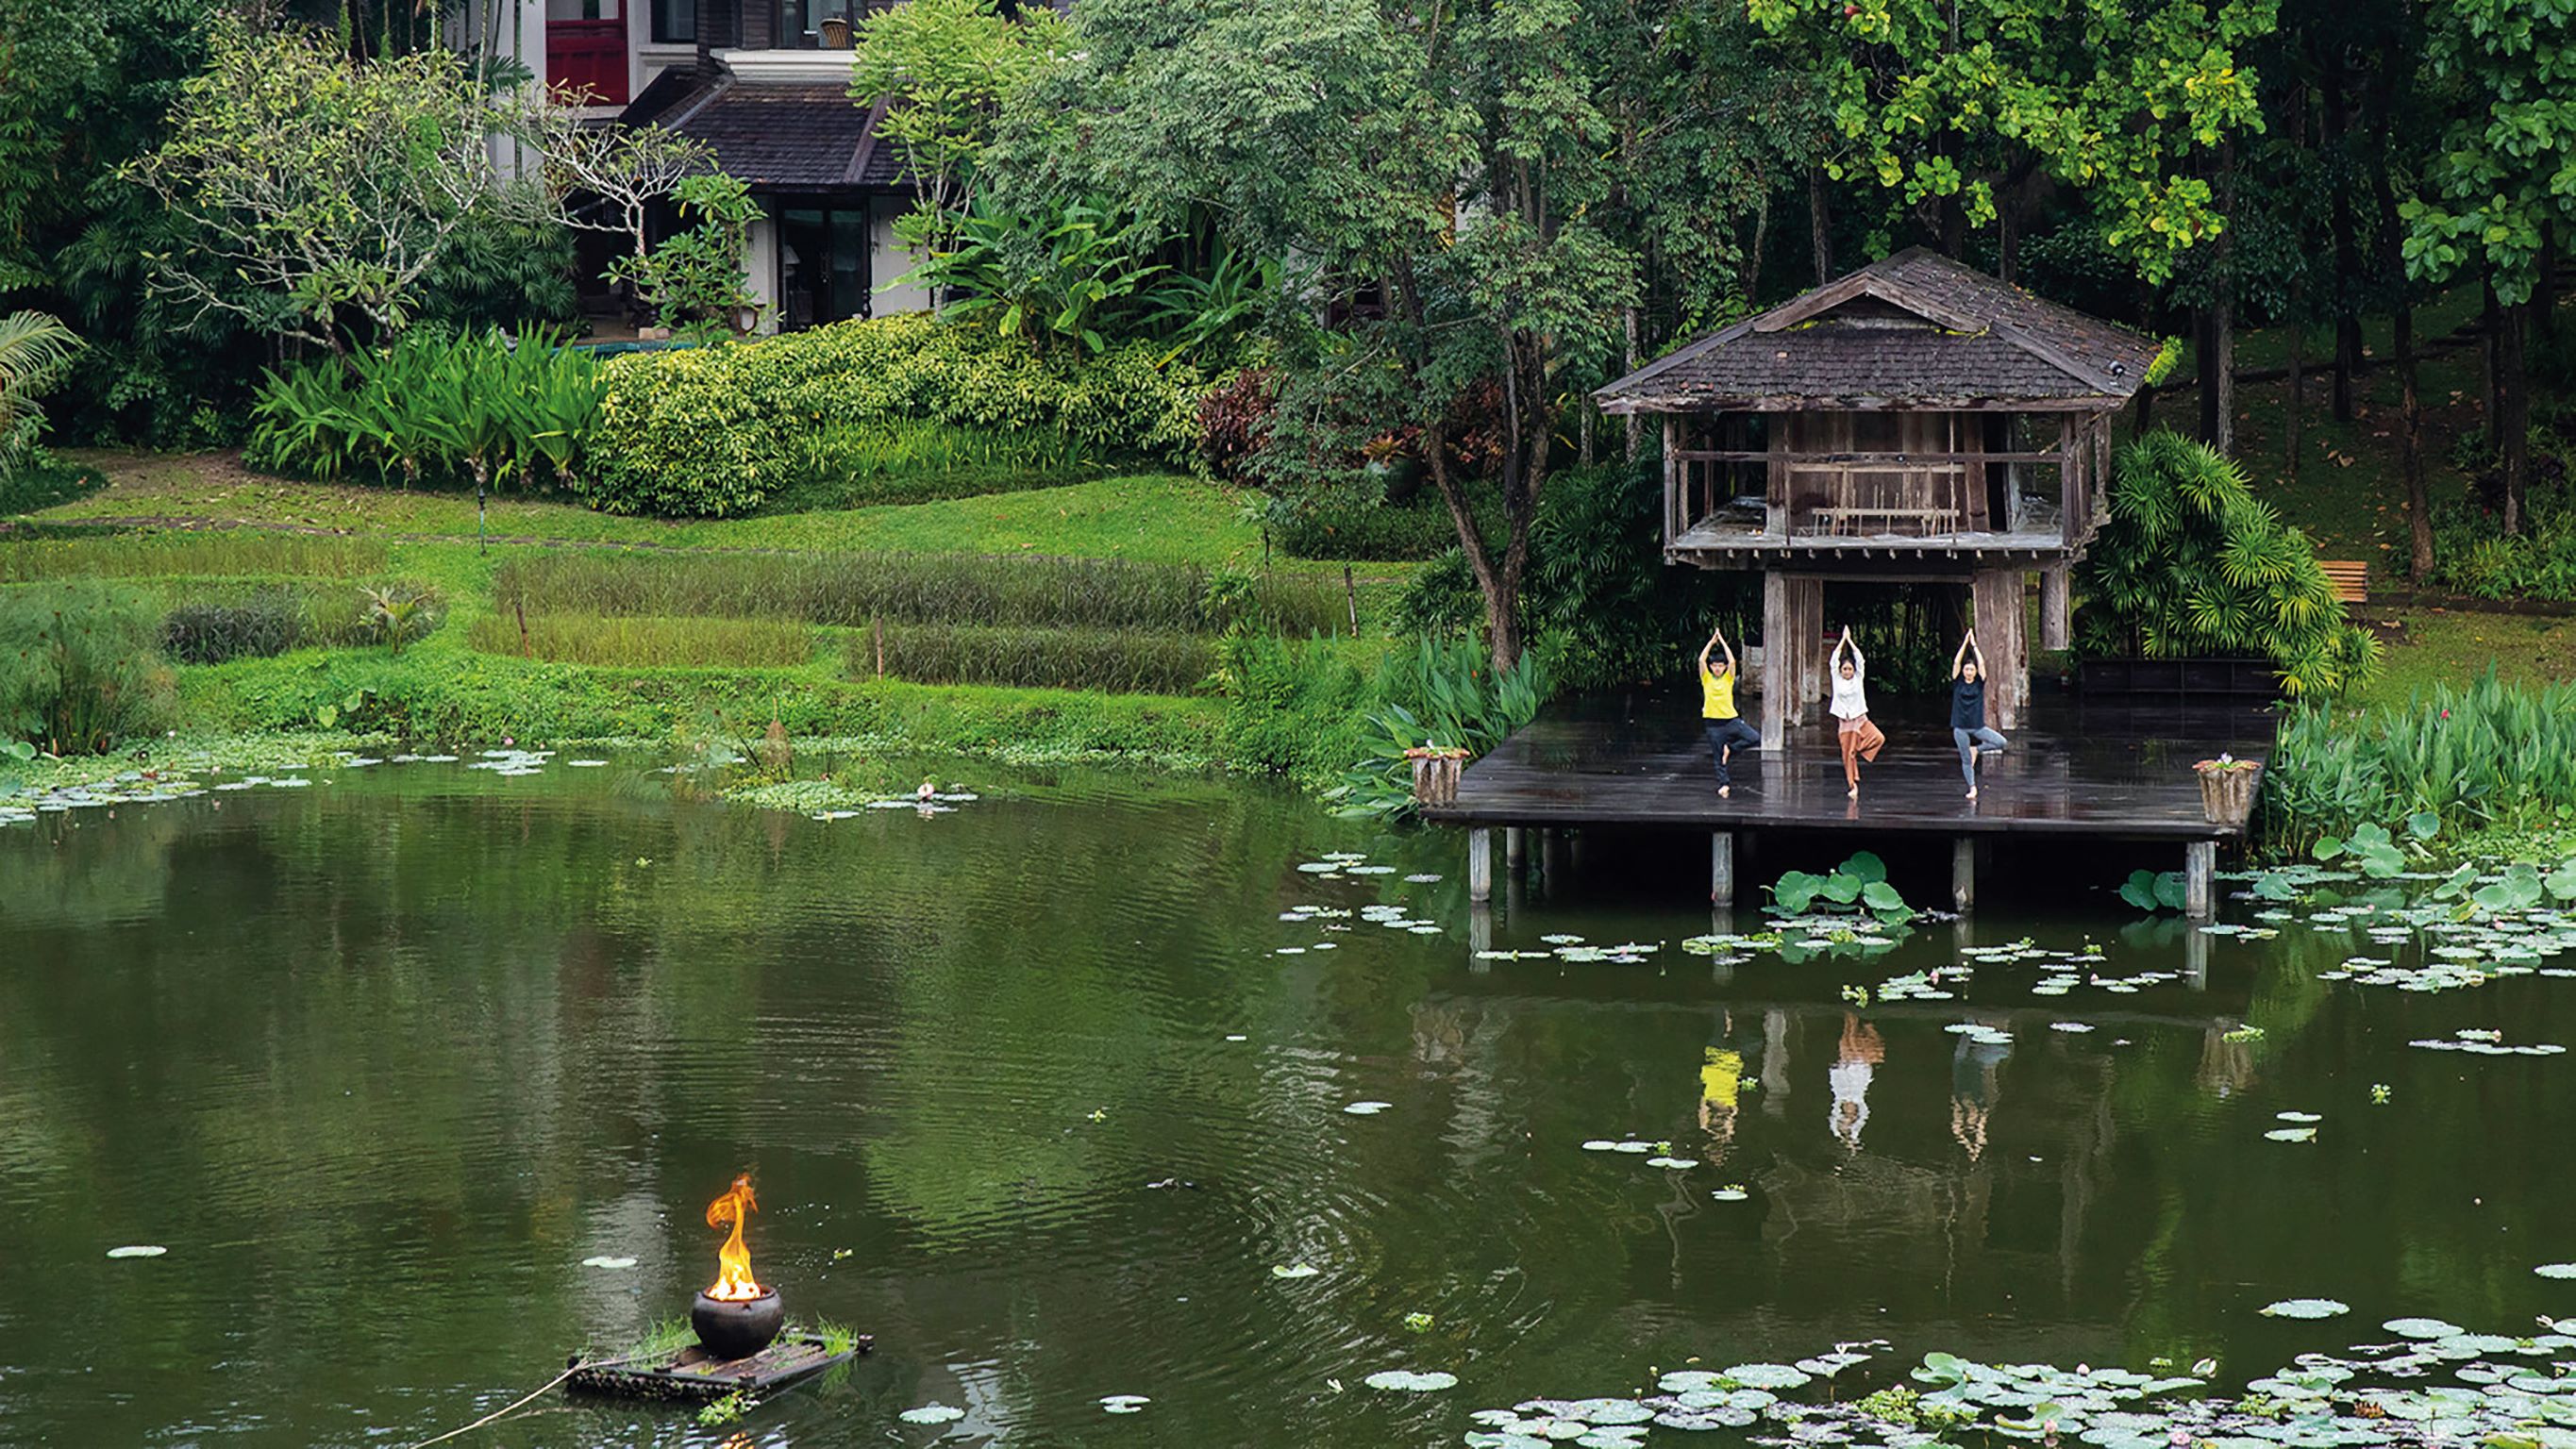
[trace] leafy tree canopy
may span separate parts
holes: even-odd
[[[2081,192],[2100,221],[2104,240],[2154,282],[2170,276],[2181,253],[2225,226],[2218,199],[2193,160],[2235,134],[2262,129],[2254,78],[2239,52],[2274,27],[2278,0],[1830,0],[1748,0],[1750,14],[1773,38],[1799,52],[1831,97],[1835,125],[1856,151],[1834,173],[1870,176],[1916,205],[1956,203],[1970,226],[1995,219],[1997,184],[2017,180],[2034,167]]]

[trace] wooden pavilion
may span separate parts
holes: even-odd
[[[1709,569],[1761,569],[1764,579],[1761,733],[1765,752],[1783,747],[1786,727],[1820,713],[1827,688],[1823,587],[1831,580],[1962,583],[1971,589],[1973,620],[1990,671],[1989,722],[2015,729],[2029,701],[2026,580],[2040,576],[2042,648],[2068,646],[2071,572],[2105,516],[2111,415],[2142,385],[2160,347],[2152,339],[2035,296],[1945,257],[1918,248],[1900,253],[1689,344],[1597,392],[1603,411],[1663,418],[1665,559]]]

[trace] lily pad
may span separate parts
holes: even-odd
[[[2312,1126],[2301,1126],[2273,1129],[2263,1134],[2267,1140],[2282,1142],[2308,1142],[2316,1139],[2316,1128]]]
[[[165,1255],[168,1250],[164,1245],[125,1245],[108,1250],[106,1256],[111,1259],[153,1258]]]
[[[2453,1336],[2465,1332],[2459,1326],[2437,1319],[2415,1317],[2394,1319],[2385,1322],[2382,1326],[2385,1331],[2410,1339],[2435,1340]]]
[[[638,1261],[634,1256],[622,1256],[596,1255],[582,1260],[583,1266],[600,1269],[621,1270],[634,1268]]]
[[[934,1425],[952,1422],[966,1416],[963,1408],[934,1403],[901,1412],[898,1416],[903,1422],[921,1425]]]
[[[1364,1100],[1351,1103],[1343,1108],[1344,1114],[1359,1116],[1374,1116],[1389,1108],[1392,1104],[1382,1101]]]
[[[2308,1320],[2328,1318],[2349,1312],[2349,1306],[2336,1300],[2310,1298],[2279,1300],[2259,1310],[2264,1316]]]
[[[2533,1271],[2539,1276],[2554,1279],[2576,1279],[2576,1263],[2556,1263],[2538,1266]]]
[[[1274,1265],[1270,1271],[1275,1278],[1288,1280],[1301,1279],[1317,1276],[1320,1270],[1309,1264],[1301,1262],[1293,1265]]]
[[[1116,1394],[1102,1397],[1099,1402],[1105,1412],[1113,1414],[1133,1414],[1152,1401],[1147,1396],[1122,1394]]]
[[[1396,1369],[1369,1374],[1364,1381],[1371,1388],[1385,1391],[1408,1392],[1436,1392],[1454,1387],[1458,1381],[1454,1374],[1437,1371],[1427,1373]]]
[[[1745,1387],[1774,1390],[1800,1387],[1810,1382],[1810,1376],[1791,1365],[1768,1363],[1749,1363],[1732,1366],[1722,1371],[1722,1377]]]

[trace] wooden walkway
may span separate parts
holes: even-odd
[[[1969,801],[1943,708],[1932,700],[1873,713],[1890,740],[1875,764],[1863,763],[1860,798],[1847,797],[1835,728],[1828,722],[1790,728],[1781,749],[1735,753],[1733,795],[1720,798],[1696,713],[1678,700],[1671,712],[1624,717],[1576,712],[1537,720],[1465,770],[1455,804],[1424,810],[1427,822],[1471,829],[1471,895],[1489,828],[1611,826],[1704,829],[1712,833],[1712,899],[1732,901],[1732,835],[1767,829],[1946,835],[1957,841],[1956,893],[1962,909],[1973,902],[1973,844],[1981,837],[2029,835],[2172,841],[2183,847],[2197,915],[2207,917],[2215,841],[2243,836],[2245,820],[2205,818],[2193,762],[2222,754],[2267,759],[2274,737],[2272,716],[2262,710],[2226,705],[2089,706],[2070,696],[2039,696],[2003,754],[1988,756],[1979,771],[1979,799]]]

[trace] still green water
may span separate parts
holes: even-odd
[[[619,1345],[685,1308],[716,1266],[703,1206],[740,1171],[754,1176],[753,1269],[791,1305],[876,1335],[857,1371],[704,1429],[680,1411],[546,1397],[475,1445],[1456,1445],[1476,1407],[1645,1389],[1657,1368],[1803,1357],[1855,1339],[1892,1343],[1849,1387],[1890,1383],[1926,1351],[2076,1365],[2218,1358],[2222,1386],[2412,1314],[2525,1333],[2537,1312],[2576,1313],[2576,1288],[2532,1268],[2576,1256],[2576,1057],[2469,1057],[2407,1045],[2469,1027],[2546,1043],[2570,1021],[2566,980],[2534,975],[2438,994],[2315,979],[2355,954],[2422,955],[2292,920],[2277,939],[2198,938],[2087,891],[2053,912],[1927,925],[1882,955],[1730,964],[1680,950],[1711,918],[1604,848],[1500,913],[1487,947],[1547,953],[1550,935],[1649,947],[1637,960],[1479,959],[1454,835],[1387,836],[1251,785],[966,771],[981,798],[934,817],[887,809],[832,821],[676,802],[655,774],[557,764],[532,777],[414,763],[149,806],[75,808],[0,830],[1,1443],[82,1445],[400,1445],[460,1425],[546,1381],[581,1344]],[[2064,950],[2101,942],[2100,984],[2035,996],[2045,965],[1985,963],[1953,998],[1853,1005],[1843,995],[2022,936]],[[2348,1327],[2283,1321],[2258,1310],[2299,1295],[2348,1301]],[[1389,1367],[1455,1372],[1449,1392],[1377,1393],[1361,1381]],[[2314,1142],[2267,1141],[2283,1110],[2321,1115]],[[1687,1169],[1583,1143],[1653,1142]],[[1366,854],[1366,872],[1300,870],[1334,851]],[[967,1411],[938,1427],[897,1418],[933,1402]],[[1651,1444],[1733,1441],[1657,1429]]]

